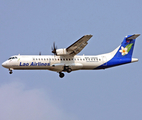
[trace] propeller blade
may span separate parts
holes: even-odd
[[[56,52],[57,46],[55,46],[55,42],[54,41],[53,46],[51,49],[52,49],[52,52],[55,56],[56,54]]]

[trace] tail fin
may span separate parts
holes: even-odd
[[[132,55],[135,43],[135,39],[141,34],[133,34],[135,35],[130,35],[126,36],[121,44],[121,45],[116,54],[114,57],[117,58],[122,58],[120,59],[126,58],[130,58],[131,60],[132,56]]]
[[[105,56],[107,59],[107,63],[105,60],[104,63],[102,65],[94,69],[100,69],[104,68],[103,69],[116,66],[129,63],[138,61],[138,59],[134,58],[132,58],[132,55],[135,43],[135,39],[141,34],[133,34],[135,35],[130,35],[126,36],[120,46],[115,49],[115,50],[110,53],[109,53]],[[110,57],[107,56],[112,56]]]

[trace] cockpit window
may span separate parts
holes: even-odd
[[[17,57],[11,57],[7,60],[13,59],[17,59]]]

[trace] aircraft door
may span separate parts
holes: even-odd
[[[107,66],[107,60],[106,56],[103,56],[102,58],[103,60],[103,64],[104,62],[103,66]]]

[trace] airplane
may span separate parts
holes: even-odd
[[[91,35],[85,35],[68,47],[67,48],[59,49],[55,46],[55,42],[53,43],[52,52],[55,55],[41,55],[41,53],[38,55],[15,55],[10,57],[9,59],[2,63],[2,66],[8,69],[9,69],[9,73],[12,74],[12,71],[15,70],[47,70],[54,71],[58,73],[60,78],[63,78],[65,74],[62,72],[66,72],[69,73],[73,71],[80,70],[93,70],[104,69],[121,65],[131,63],[136,62],[139,60],[136,58],[132,58],[132,55],[135,42],[136,38],[141,35],[139,34],[132,34],[134,35],[129,35],[125,37],[122,43],[116,49],[111,52],[105,54],[97,55],[76,55],[88,44],[88,40],[93,36]]]

